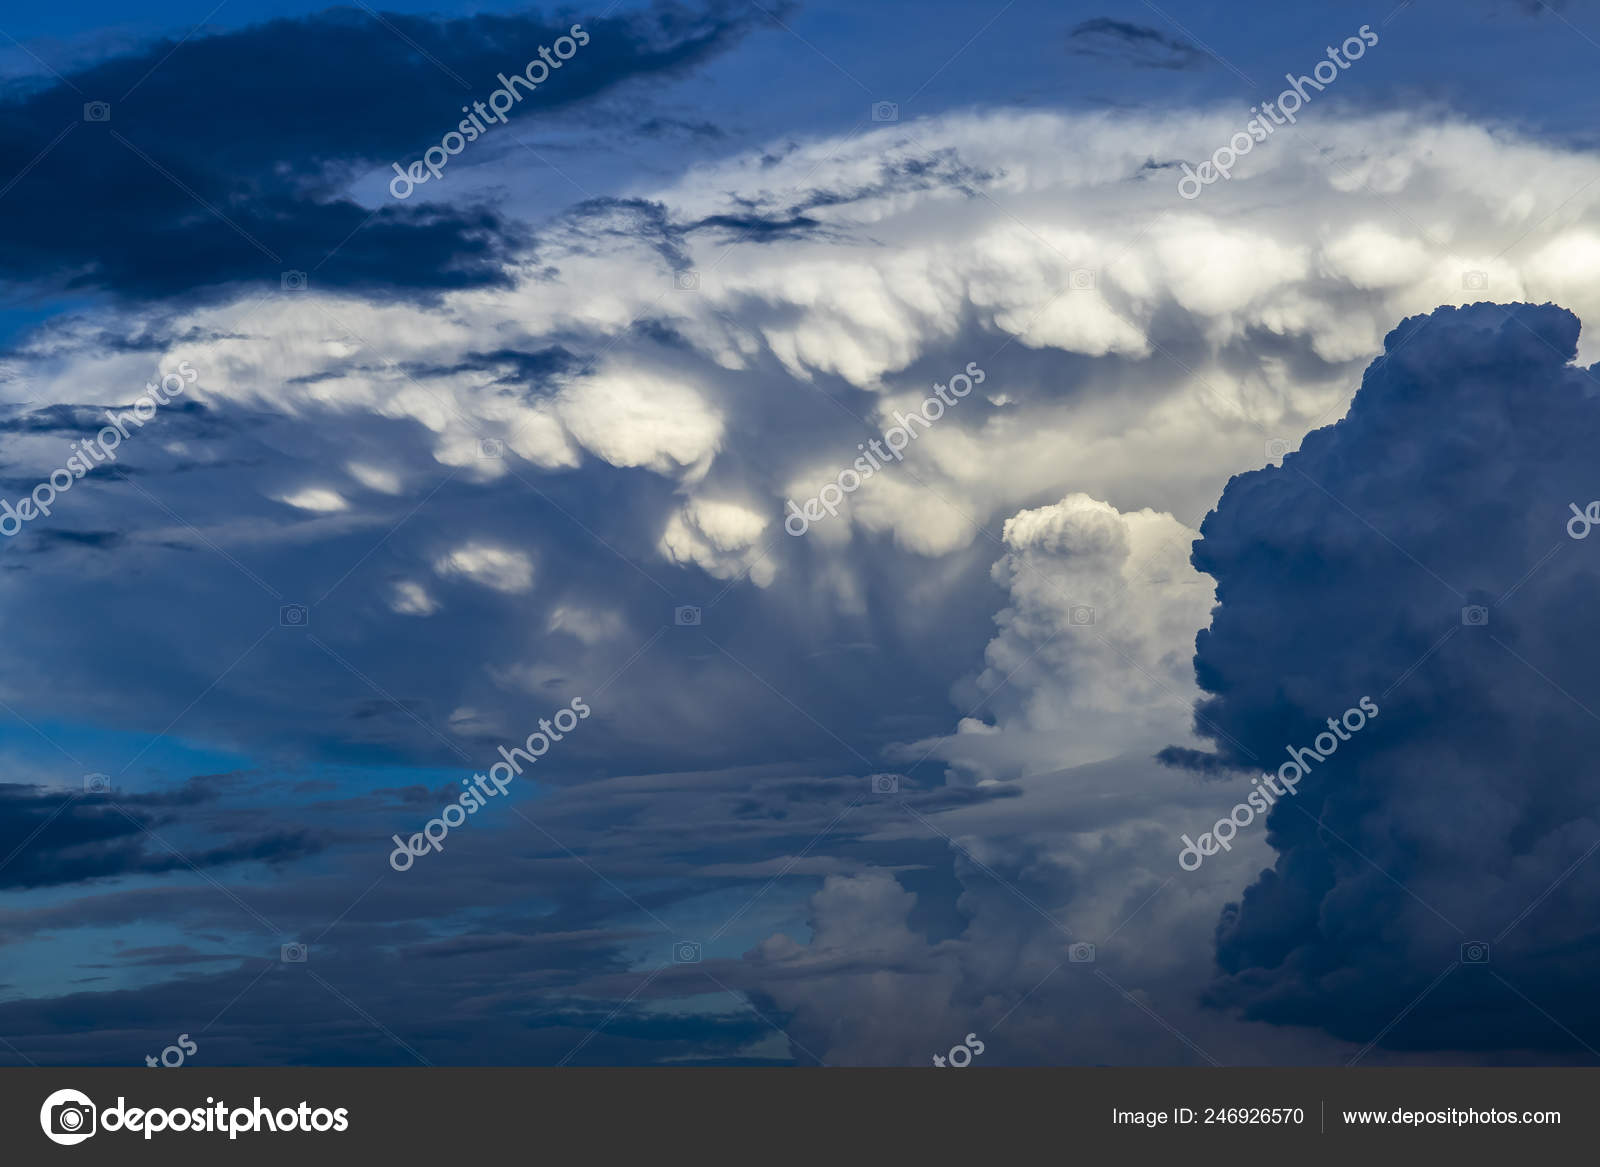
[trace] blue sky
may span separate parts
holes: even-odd
[[[1600,7],[1487,0],[1388,6],[715,3],[347,8],[228,1],[218,6],[53,5],[0,18],[0,578],[9,666],[0,674],[1,1057],[23,1064],[133,1064],[189,1032],[207,1064],[920,1064],[976,1031],[989,1064],[1587,1063],[1596,1056],[1592,742],[1600,703],[1580,611],[1595,568],[1564,524],[1592,498],[1600,177],[1594,134]],[[1366,697],[1383,709],[1286,794],[1252,807],[1252,783]],[[1240,131],[1302,75],[1321,76],[1291,123]],[[1191,871],[1178,854],[1240,807],[1250,820]]]

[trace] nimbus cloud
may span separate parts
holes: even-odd
[[[1380,713],[1378,707],[1368,696],[1363,696],[1357,706],[1346,710],[1340,719],[1327,718],[1329,730],[1318,734],[1313,741],[1313,748],[1285,747],[1291,759],[1280,766],[1276,774],[1266,773],[1251,781],[1255,789],[1227,815],[1217,820],[1211,831],[1201,835],[1197,841],[1184,834],[1179,837],[1185,845],[1179,852],[1178,863],[1186,871],[1195,871],[1202,865],[1205,856],[1216,854],[1218,850],[1231,851],[1231,842],[1239,830],[1249,826],[1258,814],[1264,815],[1280,798],[1297,793],[1298,786],[1314,763],[1324,761],[1335,752],[1340,741],[1347,741]],[[1186,862],[1190,856],[1196,861],[1192,864]]]
[[[410,197],[416,185],[442,177],[442,170],[451,156],[461,154],[466,144],[476,140],[494,125],[507,123],[506,114],[525,97],[521,90],[532,93],[583,46],[589,43],[591,36],[575,23],[566,35],[556,38],[553,47],[540,45],[536,59],[530,61],[522,72],[508,78],[503,72],[497,75],[502,87],[490,93],[487,104],[481,101],[460,108],[469,117],[460,121],[456,129],[446,133],[438,144],[425,151],[423,159],[403,169],[399,163],[391,163],[395,174],[389,185],[391,196],[403,200]],[[452,149],[448,143],[453,136],[458,144]],[[396,189],[403,182],[405,191]],[[569,46],[564,52],[562,44]]]

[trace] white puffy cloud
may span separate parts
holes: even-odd
[[[348,509],[348,505],[341,495],[331,489],[316,487],[307,487],[297,491],[280,496],[279,501],[298,509],[322,513],[338,512]]]
[[[528,555],[518,550],[474,542],[457,547],[435,561],[435,571],[443,577],[460,576],[491,589],[511,594],[528,592],[533,588],[534,566]]]
[[[660,541],[661,553],[673,563],[697,565],[715,578],[732,579],[747,573],[756,586],[764,588],[770,585],[777,573],[774,564],[759,542],[770,520],[759,512],[734,502],[697,498],[687,503],[672,515]]]
[[[165,409],[122,453],[153,492],[205,467],[207,490],[171,490],[166,515],[128,488],[74,491],[57,514],[96,529],[134,532],[143,564],[195,530],[260,579],[317,574],[293,556],[359,530],[328,576],[282,587],[380,597],[378,611],[466,620],[440,581],[468,580],[508,596],[531,596],[537,546],[542,579],[562,580],[589,551],[556,617],[542,609],[524,627],[554,633],[549,657],[522,643],[544,684],[663,616],[629,589],[650,586],[621,559],[688,601],[693,571],[733,585],[730,596],[799,610],[835,644],[880,643],[886,622],[907,633],[1003,614],[985,666],[958,696],[949,725],[989,691],[992,700],[971,722],[1005,732],[957,734],[978,775],[1026,772],[1046,754],[1052,719],[1099,713],[1059,758],[1101,757],[1153,726],[1140,703],[1180,715],[1187,682],[1183,660],[1204,617],[1204,585],[1186,569],[1184,541],[1231,474],[1266,462],[1268,445],[1338,416],[1385,333],[1405,314],[1486,297],[1558,297],[1580,312],[1600,313],[1588,272],[1600,238],[1600,157],[1437,116],[1405,114],[1327,120],[1313,135],[1282,131],[1193,203],[1178,197],[1176,161],[1205,157],[1234,130],[1236,110],[1145,114],[963,113],[741,153],[629,191],[674,227],[723,213],[819,224],[731,241],[713,229],[676,233],[672,244],[702,276],[695,292],[675,292],[658,240],[596,226],[592,206],[553,221],[500,287],[445,293],[427,306],[315,291],[177,309],[168,320],[125,319],[129,333],[169,338],[157,352],[101,343],[116,314],[57,319],[9,358],[39,407],[134,394],[156,370],[188,360],[200,377],[186,395],[226,437],[199,441],[189,413]],[[971,361],[987,380],[801,539],[777,536],[786,498],[808,499],[886,428]],[[1170,586],[1139,612],[1107,597],[1093,632],[1069,623],[1057,590],[1140,594],[1139,563],[1148,553],[1168,566]],[[1116,517],[1130,548],[1123,559],[1056,542],[1094,527],[1080,493]],[[59,465],[59,441],[24,430],[6,446],[16,478]],[[47,564],[5,580],[20,612]],[[505,698],[476,692],[441,695],[440,709]],[[999,558],[1003,593],[981,592],[983,568]],[[941,661],[943,686],[979,663]],[[516,662],[495,659],[477,672],[512,677]]]
[[[1266,444],[1338,417],[1385,334],[1403,315],[1478,299],[1551,298],[1600,316],[1600,157],[1430,115],[1352,117],[1278,135],[1192,204],[1177,197],[1175,162],[1207,156],[1236,126],[1228,111],[1150,115],[960,114],[740,154],[633,192],[676,225],[723,213],[821,224],[749,242],[693,230],[674,240],[702,275],[698,291],[675,295],[657,242],[587,229],[584,211],[551,226],[500,287],[444,294],[426,306],[313,292],[177,310],[143,333],[170,338],[158,352],[102,343],[116,313],[52,323],[0,375],[45,407],[118,398],[183,359],[201,374],[190,393],[220,437],[198,440],[184,411],[166,410],[121,454],[141,475],[72,490],[55,517],[128,538],[35,554],[1,580],[18,660],[54,659],[54,677],[17,665],[0,687],[8,703],[56,687],[82,709],[155,730],[227,670],[185,731],[291,726],[319,744],[355,732],[395,754],[439,749],[414,718],[372,714],[374,694],[348,669],[300,675],[281,636],[242,659],[234,613],[207,603],[248,576],[319,600],[316,619],[372,621],[339,652],[407,709],[438,711],[451,734],[514,733],[532,702],[607,685],[605,750],[636,748],[654,768],[703,762],[705,751],[766,758],[921,737],[895,761],[931,752],[956,783],[1014,795],[927,814],[961,846],[963,944],[938,945],[917,930],[913,893],[883,873],[833,873],[811,906],[809,943],[770,938],[750,961],[792,988],[771,991],[830,1059],[922,1058],[1016,1003],[1062,959],[1062,941],[971,860],[1018,883],[1037,878],[1087,933],[1141,949],[1146,980],[1103,964],[1206,1041],[1176,954],[1201,951],[1222,903],[1266,851],[1261,835],[1123,924],[1174,873],[1177,832],[1204,829],[1238,794],[1148,761],[1156,749],[1188,740],[1194,631],[1206,623],[1213,589],[1187,562],[1195,527],[1231,473],[1263,464]],[[907,409],[972,360],[988,379],[801,540],[778,535],[784,499],[810,497]],[[190,647],[155,680],[115,673],[88,648],[116,635],[100,612],[141,611],[139,634]],[[714,656],[693,633],[649,641],[700,574],[731,583]],[[14,478],[59,464],[62,441],[24,429],[6,444]],[[1120,1019],[1072,1054],[1109,1061],[1150,1018],[1111,995]],[[536,604],[534,547],[552,606],[506,622],[501,607]],[[618,755],[582,756],[593,736],[573,741],[573,772],[619,768]],[[431,635],[459,649],[434,658],[410,647]],[[927,837],[907,818],[873,841]],[[85,643],[43,644],[29,623]]]
[[[1188,740],[1189,711],[1198,695],[1191,662],[1194,633],[1207,622],[1214,597],[1212,582],[1189,566],[1189,547],[1197,534],[1170,515],[1146,509],[1125,514],[1080,492],[1048,506],[1024,510],[1006,521],[1003,531],[1005,553],[993,564],[992,577],[1009,592],[1009,604],[996,615],[998,632],[985,651],[985,669],[956,689],[956,704],[985,707],[987,716],[963,719],[954,736],[931,747],[973,781],[1101,760],[1150,744]]]
[[[390,606],[393,611],[401,615],[424,616],[431,615],[438,610],[438,604],[423,585],[415,581],[403,580],[395,583],[392,590]]]
[[[642,467],[665,474],[687,469],[690,477],[702,477],[718,447],[722,432],[722,419],[701,394],[678,379],[641,368],[609,367],[566,388],[560,400],[559,413],[568,430],[589,451],[617,467]]]

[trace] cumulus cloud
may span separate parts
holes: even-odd
[[[1489,294],[1553,289],[1581,310],[1590,298],[1582,241],[1598,237],[1594,159],[1453,121],[1386,114],[1277,138],[1196,204],[1178,200],[1169,161],[1209,151],[1232,114],[1077,115],[963,113],[765,152],[736,152],[637,197],[702,277],[695,291],[675,291],[660,249],[585,212],[558,217],[506,273],[507,287],[453,292],[429,306],[311,290],[186,308],[159,322],[112,316],[137,343],[102,345],[107,319],[60,318],[9,357],[36,401],[4,424],[11,476],[26,490],[105,404],[131,397],[154,370],[187,359],[202,375],[184,405],[151,422],[185,444],[130,443],[114,469],[97,471],[58,513],[65,530],[137,532],[126,551],[158,576],[196,547],[216,571],[348,605],[438,572],[530,597],[531,569],[453,559],[465,531],[492,548],[537,548],[548,577],[593,590],[594,606],[619,612],[653,603],[646,629],[677,604],[754,592],[807,617],[823,644],[927,641],[930,628],[964,628],[927,651],[931,690],[949,689],[984,648],[968,613],[1004,609],[1026,580],[987,580],[1007,520],[1079,491],[1129,517],[1148,511],[1191,526],[1230,476],[1339,410],[1383,333],[1403,314],[1486,294],[1463,286],[1465,272],[1486,272]],[[889,425],[971,361],[988,380],[802,540],[775,538],[785,498],[808,497]],[[509,662],[490,659],[491,674],[415,677],[439,708],[507,706],[518,697],[477,688]],[[601,640],[565,637],[536,652],[549,675],[609,676],[629,655],[600,660]],[[722,216],[802,214],[826,230],[727,241],[694,225]],[[828,703],[841,686],[818,666],[803,666],[800,696]],[[631,669],[622,684],[648,684],[676,665],[656,655]],[[765,642],[747,664],[793,670],[789,647]],[[1140,675],[1096,639],[1086,655],[1135,679]],[[1154,656],[1105,636],[1178,692]],[[344,510],[289,509],[252,502],[280,497],[330,507],[336,494]],[[9,579],[20,611],[40,570]],[[115,682],[88,669],[70,682],[81,692]],[[560,597],[549,597],[526,626],[543,629]],[[1005,635],[1031,651],[1029,616]],[[230,662],[196,666],[199,689]],[[375,681],[390,663],[350,659]],[[86,402],[84,385],[126,386]],[[1056,661],[1059,641],[1019,674]],[[327,466],[346,467],[349,481],[326,482]]]
[[[1593,495],[1592,453],[1600,434],[1600,380],[1573,362],[1580,322],[1559,306],[1480,304],[1406,320],[1390,334],[1343,420],[1313,432],[1277,466],[1233,478],[1194,548],[1194,565],[1217,579],[1218,608],[1197,642],[1196,673],[1207,694],[1195,726],[1233,764],[1273,768],[1367,695],[1382,713],[1310,771],[1296,798],[1281,800],[1267,821],[1276,860],[1220,918],[1214,1003],[1275,1024],[1317,1025],[1340,1037],[1406,1049],[1474,1048],[1577,1057],[1600,1025],[1586,970],[1600,950],[1588,906],[1600,890],[1600,875],[1583,861],[1600,829],[1591,762],[1600,696],[1590,664],[1597,648],[1578,613],[1597,576],[1588,545],[1568,536],[1569,503]],[[1462,957],[1462,943],[1484,941],[1495,975]]]
[[[1110,758],[1180,726],[1196,695],[1185,643],[1204,620],[1212,602],[1211,584],[1185,562],[1193,532],[1168,515],[1146,510],[1125,514],[1080,492],[1049,506],[1024,510],[1006,521],[1003,530],[1005,552],[992,567],[992,579],[1007,590],[1009,602],[994,618],[999,630],[985,651],[985,669],[955,687],[954,701],[984,713],[963,719],[955,736],[935,748],[971,780],[989,780]]]
[[[1525,666],[1460,621],[1460,607],[1490,598],[1490,633],[1587,706],[1598,705],[1552,627],[1516,615],[1520,598],[1581,612],[1575,543],[1540,566],[1581,487],[1574,324],[1556,311],[1472,309],[1431,334],[1399,329],[1347,421],[1327,431],[1398,318],[1473,299],[1551,298],[1600,311],[1587,260],[1600,229],[1596,157],[1430,114],[1354,118],[1274,140],[1192,205],[1177,197],[1175,166],[1225,142],[1237,110],[1155,116],[964,113],[748,150],[541,223],[536,243],[512,243],[487,286],[453,286],[424,306],[343,286],[57,318],[9,355],[31,403],[0,420],[12,499],[157,370],[187,358],[202,376],[185,400],[6,548],[4,701],[26,714],[73,711],[144,739],[168,726],[232,749],[387,767],[474,764],[574,694],[592,694],[606,733],[577,735],[543,763],[541,823],[653,912],[716,932],[706,888],[754,893],[792,858],[799,890],[741,923],[715,970],[826,1061],[916,1061],[1018,1008],[993,1060],[1196,1060],[1199,1055],[1066,953],[1062,926],[1102,947],[1100,970],[1222,1059],[1313,1057],[1373,1036],[1341,987],[1391,974],[1371,1000],[1387,1004],[1452,934],[1336,847],[1336,830],[1464,930],[1572,865],[1583,783],[1513,783],[1528,766],[1504,742],[1531,742],[1542,776],[1578,766],[1558,745],[1583,740],[1538,677],[1492,689]],[[637,933],[658,926],[510,827],[449,855],[485,895],[469,929],[441,886],[362,904],[350,962],[399,943],[460,960],[470,1002],[512,969],[563,997],[537,1048],[561,1056],[638,985]],[[1299,804],[1325,813],[1323,833],[1294,834],[1292,809],[1193,879],[1177,879],[1177,835],[1213,822],[1231,793],[1218,777],[1303,735],[1368,691],[1385,711],[1347,760],[1360,788],[1304,787]],[[784,499],[807,496],[968,361],[988,380],[802,540],[779,533]],[[361,849],[440,805],[416,777],[378,798],[365,772],[336,792],[355,867],[379,860]],[[1579,871],[1533,914],[1508,936],[1578,950]],[[1456,823],[1492,857],[1476,880],[1435,825],[1480,796],[1515,826]],[[1196,1007],[1218,914],[1273,851],[1282,858],[1224,921],[1219,1010]],[[1195,732],[1219,747],[1205,780],[1152,757],[1188,737],[1188,705],[1206,691]],[[1310,431],[1282,468],[1237,479],[1190,565],[1184,549],[1225,483]],[[1428,715],[1479,727],[1452,753],[1401,708],[1411,685]],[[115,918],[136,896],[29,915],[27,927]],[[1532,959],[1524,991],[1563,1002],[1575,990],[1553,962]],[[910,807],[862,800],[865,777],[901,765]],[[720,1053],[748,1048],[760,1021],[694,1034]],[[259,1025],[237,1040],[283,1061],[307,1052]],[[309,876],[274,900],[313,916],[329,899]],[[459,1010],[448,1015],[509,1060],[524,1052]],[[522,935],[532,894],[558,905],[537,942]],[[282,603],[306,601],[314,640],[275,623]],[[1387,912],[1408,934],[1355,935],[1362,910]],[[1350,1020],[1335,1036],[1289,1032],[1331,1010]],[[646,1038],[600,1038],[590,1053],[639,1056]],[[1453,627],[1459,629],[1386,700],[1381,693]],[[1215,597],[1221,607],[1192,674],[1191,647]],[[705,625],[673,626],[677,605],[704,605]],[[221,1008],[243,984],[196,981]],[[1304,471],[1393,543],[1302,482]],[[1426,1042],[1425,1010],[1392,1043]],[[215,910],[183,902],[188,922],[211,926]],[[699,271],[698,289],[674,288],[677,265]],[[1417,752],[1377,764],[1413,731]]]
[[[560,402],[561,419],[575,438],[593,453],[616,467],[643,467],[663,474],[686,469],[690,478],[702,478],[720,442],[723,419],[692,386],[643,369],[609,368],[567,389]]]
[[[775,566],[758,541],[770,522],[765,515],[736,503],[695,498],[674,514],[661,538],[660,549],[671,562],[697,565],[715,578],[735,579],[748,573],[751,582],[762,588],[769,586],[775,576]]]

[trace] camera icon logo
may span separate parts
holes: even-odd
[[[702,614],[700,607],[690,606],[680,606],[675,609],[674,620],[676,625],[681,627],[700,626]]]
[[[673,959],[675,963],[687,964],[700,962],[702,958],[702,946],[700,942],[694,941],[679,941],[674,944],[673,951]]]
[[[1097,289],[1098,275],[1096,269],[1082,268],[1070,270],[1069,277],[1069,288],[1074,291],[1087,291]]]
[[[305,272],[297,270],[286,270],[281,275],[281,286],[283,291],[301,291],[306,290],[308,283],[308,277]]]
[[[674,285],[676,290],[683,291],[694,291],[700,288],[700,276],[698,272],[693,270],[679,270],[674,273]]]
[[[84,794],[94,794],[109,795],[112,791],[112,781],[109,775],[102,773],[92,773],[84,775]]]
[[[309,618],[309,610],[304,604],[285,604],[280,609],[280,626],[302,628],[307,626]]]
[[[1462,964],[1488,964],[1490,959],[1490,945],[1480,940],[1462,943],[1460,950],[1460,959]]]
[[[481,438],[478,444],[478,455],[480,459],[488,460],[499,459],[503,457],[505,452],[505,444],[503,440],[495,438]]]
[[[899,774],[876,774],[871,776],[870,785],[871,792],[876,795],[882,795],[895,794],[899,792]]]
[[[1093,963],[1096,959],[1096,947],[1093,943],[1083,942],[1078,942],[1071,945],[1068,950],[1068,957],[1070,963]]]
[[[886,101],[877,101],[871,107],[871,121],[884,123],[900,121],[900,108],[898,103]]]
[[[1269,462],[1277,463],[1292,450],[1292,444],[1288,439],[1274,438],[1268,440],[1265,444],[1265,453]]]
[[[1463,272],[1462,281],[1463,290],[1482,291],[1487,289],[1489,285],[1489,276],[1487,272],[1476,270]]]
[[[1466,626],[1487,626],[1489,622],[1489,610],[1483,605],[1470,605],[1462,608],[1461,612],[1462,624]]]
[[[282,963],[306,963],[308,958],[308,948],[306,944],[297,942],[282,944],[280,952],[280,959]]]
[[[97,1128],[97,1110],[94,1103],[83,1093],[68,1088],[50,1093],[40,1109],[40,1122],[44,1133],[52,1142],[62,1145],[75,1145],[94,1135]]]
[[[1068,608],[1068,623],[1073,626],[1091,626],[1095,624],[1096,610],[1093,606],[1079,605]]]
[[[111,107],[109,103],[102,101],[93,101],[85,103],[83,117],[85,122],[97,122],[101,123],[108,122],[111,118]]]

